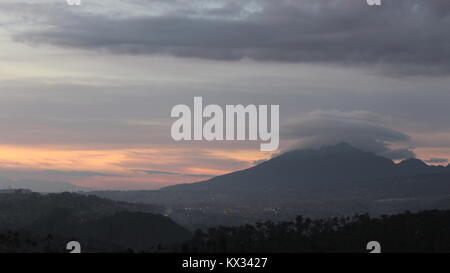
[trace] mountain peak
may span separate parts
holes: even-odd
[[[358,152],[358,153],[363,152],[363,151],[347,143],[343,142],[335,145],[324,146],[319,149],[322,151],[333,152],[342,153],[346,153],[353,152],[351,153]]]
[[[317,149],[299,149],[286,152],[251,168],[220,176],[202,182],[186,185],[171,186],[167,189],[185,191],[189,190],[203,194],[207,192],[212,194],[216,193],[225,194],[229,199],[240,198],[245,201],[251,196],[263,196],[269,198],[266,194],[269,192],[273,195],[279,194],[283,197],[287,189],[290,194],[298,193],[302,196],[308,192],[318,193],[351,191],[363,187],[371,188],[374,181],[390,178],[405,177],[427,174],[440,173],[446,170],[429,166],[420,160],[412,158],[396,164],[390,159],[354,147],[347,143],[340,143],[332,146],[327,146]]]
[[[310,159],[310,156],[318,156],[343,155],[366,154],[366,152],[354,147],[347,143],[338,143],[340,144],[323,146],[316,149],[312,148],[310,149],[302,148],[288,151],[276,157],[283,158],[289,158],[291,161],[293,157],[300,158]]]
[[[429,166],[424,162],[423,161],[416,158],[411,158],[404,160],[399,163],[400,166],[411,167],[417,168],[418,167],[420,168],[427,167]]]

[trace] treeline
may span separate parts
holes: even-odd
[[[22,230],[19,231],[15,230],[4,230],[0,232],[0,253],[65,253],[69,252],[65,248],[70,238],[63,238],[59,236],[55,236],[51,234],[44,235],[40,235],[26,231]]]
[[[136,204],[109,201],[95,197],[67,193],[50,195],[42,195],[29,192],[0,193],[0,252],[67,252],[66,245],[68,241],[75,240],[81,243],[83,252],[182,252],[186,253],[267,252],[367,252],[366,244],[371,241],[379,241],[383,252],[450,252],[450,210],[436,210],[377,217],[371,217],[367,214],[339,218],[313,219],[298,216],[295,220],[275,223],[270,221],[233,227],[218,226],[204,230],[198,230],[192,233],[167,217],[157,213],[149,213],[147,207],[141,208]]]
[[[313,220],[299,216],[294,221],[275,223],[269,221],[252,225],[245,225],[237,227],[219,227],[211,228],[205,232],[200,230],[195,231],[192,239],[181,245],[179,251],[192,253],[199,252],[329,252],[368,252],[365,245],[370,241],[378,241],[381,245],[382,252],[450,252],[450,211],[442,211],[435,210],[416,213],[407,212],[395,215],[372,218],[367,214],[351,217]]]
[[[169,218],[157,212],[159,207],[155,206],[112,201],[92,196],[86,196],[72,193],[42,194],[21,190],[0,192],[0,252],[67,252],[66,247],[67,242],[75,240],[80,242],[84,252],[125,252],[132,251],[141,252],[145,251],[150,252],[160,251],[163,245],[168,245],[189,239],[192,235],[190,231],[179,225]]]
[[[37,221],[44,215],[51,214],[61,210],[70,211],[72,220],[80,220],[84,221],[89,220],[94,220],[104,216],[112,215],[118,212],[127,211],[140,212],[159,213],[163,210],[157,206],[149,204],[136,204],[114,201],[97,197],[92,195],[84,195],[73,193],[67,193],[42,194],[24,190],[13,190],[11,191],[0,191],[0,229],[15,229],[25,228]]]
[[[17,252],[15,253],[30,252],[67,253],[66,245],[70,241],[78,241],[82,246],[83,252],[161,252],[166,251],[166,247],[187,240],[192,236],[189,231],[173,222],[170,218],[160,215],[138,212],[118,212],[113,215],[100,218],[96,220],[75,224],[70,215],[63,210],[44,217],[37,223],[27,229],[9,230],[0,230],[0,253]]]

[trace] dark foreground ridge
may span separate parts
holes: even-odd
[[[368,242],[375,241],[380,243],[382,252],[450,252],[450,211],[441,211],[436,210],[416,213],[405,212],[401,214],[372,218],[367,214],[344,218],[334,218],[313,220],[299,216],[293,221],[274,223],[270,221],[253,225],[245,225],[238,227],[214,227],[205,232],[197,230],[191,240],[182,245],[181,252],[197,253],[217,253],[257,253],[261,252],[270,253],[303,252],[307,253],[350,252],[368,253],[366,247]]]
[[[176,223],[169,218],[158,213],[159,208],[155,206],[132,204],[104,199],[93,196],[86,196],[72,193],[50,194],[41,194],[20,190],[0,194],[0,252],[28,252],[67,252],[66,247],[67,242],[75,240],[83,244],[83,251],[94,252],[123,252],[131,250],[152,251],[162,250],[162,246],[188,239],[191,235],[189,231]]]
[[[45,227],[49,230],[53,228],[54,233],[44,233],[29,229],[7,230],[0,232],[0,252],[17,253],[39,252],[48,253],[68,253],[65,248],[68,241],[76,240],[81,243],[83,252],[150,253],[182,253],[186,254],[229,253],[253,254],[258,253],[339,253],[344,252],[368,253],[367,243],[373,241],[379,242],[382,253],[397,252],[450,252],[450,211],[433,210],[416,213],[405,212],[400,214],[373,218],[366,214],[349,217],[321,219],[312,219],[299,216],[293,221],[277,222],[270,221],[233,227],[218,226],[190,233],[175,224],[169,218],[138,212],[122,212],[80,225],[71,230],[55,228],[49,225]],[[52,217],[50,223],[55,224],[60,223],[60,218]],[[69,216],[64,220],[69,223],[75,220],[73,216]],[[160,242],[150,248],[149,245],[156,242]],[[78,237],[70,237],[75,232]],[[165,242],[160,241],[165,237]]]

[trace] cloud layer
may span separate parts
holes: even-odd
[[[141,9],[149,12],[133,16],[112,16],[86,10],[56,10],[42,12],[43,20],[38,21],[46,27],[39,30],[22,31],[15,33],[14,40],[23,42],[93,50],[101,49],[120,54],[166,54],[182,57],[193,57],[224,60],[238,60],[246,58],[265,61],[327,63],[361,66],[369,65],[391,74],[448,74],[450,70],[450,35],[445,35],[450,25],[450,2],[446,0],[384,0],[381,7],[370,7],[364,1],[346,0],[282,0],[278,1],[258,0],[254,1],[200,1],[196,4],[185,1],[131,1],[141,4]]]
[[[387,126],[388,118],[383,116],[366,111],[354,111],[350,112],[330,111],[314,111],[304,117],[291,122],[284,127],[285,137],[300,140],[300,148],[317,148],[326,145],[332,145],[345,142],[362,149],[368,151],[396,160],[415,157],[415,154],[408,148],[390,148],[391,144],[404,145],[409,143],[410,139],[408,135],[392,129]]]
[[[435,164],[444,163],[448,163],[449,161],[448,159],[440,158],[432,158],[428,160],[425,160],[425,162]]]

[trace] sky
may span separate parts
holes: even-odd
[[[250,167],[279,153],[293,148],[312,148],[344,142],[395,160],[417,157],[431,164],[447,165],[450,158],[450,3],[446,0],[383,0],[382,6],[372,8],[363,0],[200,0],[196,1],[178,0],[82,0],[81,6],[68,6],[65,0],[43,0],[39,1],[1,0],[0,5],[0,187],[29,187],[42,190],[91,189],[156,189],[168,185],[205,180],[213,176]],[[205,104],[255,104],[280,105],[280,149],[273,152],[260,152],[258,142],[175,142],[170,135],[172,106],[179,104],[193,105],[193,96],[202,96]]]

